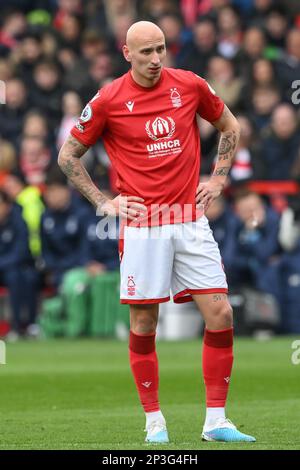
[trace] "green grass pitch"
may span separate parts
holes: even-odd
[[[237,339],[235,343],[235,362],[226,415],[243,431],[257,437],[257,443],[224,444],[202,442],[200,438],[205,409],[204,394],[201,371],[201,341],[159,342],[157,348],[160,360],[160,396],[161,406],[167,420],[170,440],[170,445],[150,446],[144,443],[144,415],[139,405],[137,395],[129,369],[126,343],[108,340],[70,340],[26,341],[7,345],[7,365],[0,365],[0,449],[145,449],[218,449],[300,449],[299,417],[300,401],[300,365],[292,365],[292,341],[298,338],[286,337],[263,342],[250,339]]]

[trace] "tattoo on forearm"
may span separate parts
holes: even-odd
[[[218,169],[217,167],[213,173],[213,176],[227,176],[230,170],[230,167],[219,167]]]
[[[72,178],[74,176],[79,176],[79,173],[74,170],[74,162],[70,160],[67,160],[66,162],[61,165],[61,167],[64,172],[68,178]]]
[[[218,158],[216,166],[212,176],[228,176],[232,163],[237,146],[238,145],[239,133],[236,129],[231,129],[233,130],[228,130],[222,133],[219,144],[218,153]],[[223,162],[227,166],[221,166]]]
[[[80,157],[89,149],[71,136],[70,136],[65,143],[62,148],[59,155],[58,162],[62,170],[74,185],[93,205],[97,207],[105,202],[107,199],[97,188],[92,181],[88,173],[80,161]]]
[[[218,120],[213,123],[216,128],[221,132],[221,135],[218,148],[218,156],[214,172],[213,172],[212,176],[219,176],[223,177],[228,175],[237,147],[240,133],[239,128],[234,117],[225,104],[223,112],[221,116]],[[226,178],[222,178],[223,181]]]
[[[232,159],[233,156],[237,146],[238,140],[238,138],[235,130],[231,130],[233,131],[228,131],[221,135],[218,152],[218,161]]]

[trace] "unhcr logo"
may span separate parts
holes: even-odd
[[[171,138],[173,135],[175,131],[175,124],[174,120],[170,117],[169,116],[165,119],[161,117],[159,117],[155,118],[155,120],[151,122],[150,120],[147,121],[145,127],[147,133],[150,138],[155,141],[166,138]]]

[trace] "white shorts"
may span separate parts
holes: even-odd
[[[218,246],[214,238],[206,217],[202,216],[197,221],[178,224],[165,225],[152,227],[124,227],[124,234],[120,241],[120,256],[121,286],[120,291],[121,303],[127,304],[160,303],[170,300],[170,290],[172,290],[175,304],[192,301],[192,294],[227,293],[228,288],[220,254]]]

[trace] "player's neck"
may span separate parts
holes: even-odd
[[[139,85],[146,88],[150,88],[156,85],[160,79],[161,77],[161,72],[158,76],[151,80],[144,77],[137,73],[135,70],[131,69],[131,75],[133,80]]]

